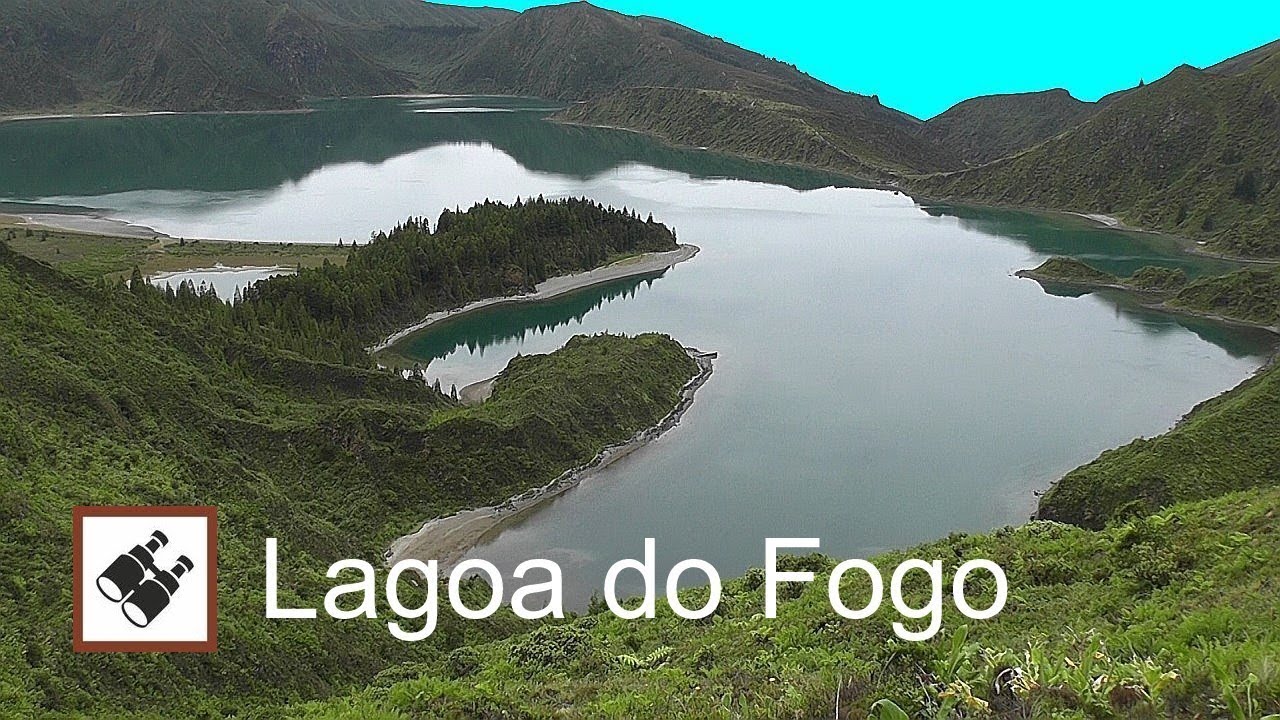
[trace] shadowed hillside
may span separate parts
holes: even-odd
[[[1218,67],[1243,68],[1234,74],[1202,71],[1183,65],[1161,80],[1124,93],[1079,126],[1021,154],[966,171],[923,179],[915,184],[925,194],[1116,215],[1127,223],[1203,239],[1214,251],[1243,256],[1280,256],[1280,87],[1280,53],[1273,44]]]
[[[123,109],[219,110],[294,107],[305,97],[406,91],[415,87],[411,69],[435,62],[453,52],[467,36],[511,14],[504,11],[448,7],[407,0],[364,0],[348,3],[331,0],[216,0],[208,2],[197,0],[19,0],[6,9],[0,35],[0,112],[60,109]],[[403,48],[413,47],[413,63],[405,61]]]
[[[920,129],[921,135],[949,149],[970,164],[981,164],[1012,154],[1060,133],[1085,119],[1094,109],[1094,105],[1078,100],[1063,88],[1037,92],[983,96],[964,101],[925,122]]]

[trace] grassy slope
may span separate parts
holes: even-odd
[[[1067,474],[1041,499],[1039,516],[1095,528],[1119,518],[1140,515],[1177,502],[1209,497],[1239,489],[1280,485],[1280,366],[1274,366],[1225,394],[1201,404],[1170,433],[1151,439],[1141,439],[1102,454],[1098,459]]]
[[[953,154],[916,135],[912,126],[905,126],[877,105],[826,108],[798,101],[778,100],[736,91],[659,87],[643,87],[621,90],[562,111],[556,119],[574,123],[620,127],[647,132],[674,144],[711,149],[769,161],[800,164],[872,179],[888,180],[900,173],[958,166],[959,160]]]
[[[1130,224],[1206,239],[1214,250],[1243,256],[1280,256],[1280,124],[1280,53],[1272,52],[1240,72],[1226,76],[1182,66],[1161,80],[1133,90],[1111,102],[1078,127],[1018,155],[965,171],[920,179],[914,184],[923,194],[1113,214]]]
[[[1182,288],[1167,302],[1174,307],[1231,318],[1273,327],[1280,327],[1280,267],[1265,269],[1244,269],[1227,275],[1196,280]]]
[[[818,571],[817,581],[784,595],[778,619],[765,620],[759,571],[727,583],[720,611],[707,622],[684,621],[663,612],[653,621],[624,621],[603,613],[506,641],[452,654],[446,662],[389,672],[369,689],[350,698],[298,707],[298,717],[495,717],[866,718],[872,702],[885,697],[931,718],[948,695],[979,698],[1009,717],[1103,717],[1208,716],[1232,700],[1244,704],[1247,690],[1254,712],[1280,709],[1280,628],[1273,599],[1280,573],[1280,490],[1270,489],[1177,507],[1163,515],[1100,533],[1043,521],[976,537],[960,535],[875,559],[885,577],[904,557],[941,558],[950,577],[961,558],[988,557],[1005,568],[1013,594],[1006,609],[992,621],[969,621],[967,636],[951,650],[964,619],[949,610],[938,638],[918,645],[895,640],[889,623],[897,619],[891,607],[862,622],[837,617],[827,603],[825,574],[834,562],[818,555],[792,560],[789,568]],[[1022,692],[995,695],[991,678],[1005,667],[1017,667],[1028,681]],[[849,604],[861,606],[867,596],[865,580],[850,574],[842,591]],[[703,589],[682,593],[689,607],[706,601]],[[907,600],[920,605],[923,587],[913,587]],[[970,706],[953,717],[987,717]],[[985,590],[975,583],[970,591],[975,606]]]
[[[661,85],[715,89],[740,89],[772,97],[846,95],[788,65],[661,19],[631,16],[599,8],[582,1],[534,8],[483,31],[468,47],[440,68],[432,83],[448,90],[472,92],[512,93],[567,100],[580,100],[625,87]]]
[[[262,613],[262,538],[278,535],[285,554],[281,582],[285,601],[318,603],[327,586],[323,568],[338,557],[378,558],[388,542],[430,516],[501,499],[551,478],[666,414],[695,368],[678,344],[660,337],[581,339],[554,355],[525,358],[494,393],[510,400],[486,409],[462,410],[423,386],[382,373],[314,362],[259,346],[245,333],[178,312],[160,296],[88,286],[0,247],[0,303],[23,311],[0,314],[0,566],[0,603],[26,611],[0,614],[0,706],[21,716],[52,711],[76,715],[115,710],[171,715],[270,709],[277,702],[326,695],[367,679],[392,662],[433,658],[450,647],[510,632],[511,619],[461,623],[446,617],[435,637],[416,645],[393,640],[379,624],[266,622]],[[108,503],[215,504],[220,507],[220,651],[212,656],[77,655],[70,653],[70,586],[66,571],[71,505]]]
[[[326,262],[341,264],[346,261],[348,250],[330,245],[204,241],[182,242],[166,239],[161,244],[151,239],[89,234],[35,227],[6,226],[0,216],[0,240],[5,242],[16,252],[54,266],[71,276],[87,280],[100,278],[127,279],[133,268],[138,266],[144,275],[200,268],[209,268],[221,264],[228,266],[257,266],[314,267]]]
[[[1140,516],[1175,503],[1206,498],[1236,490],[1280,484],[1280,367],[1272,366],[1225,394],[1201,404],[1184,418],[1175,431],[1152,439],[1140,439],[1109,452],[1064,476],[1040,501],[1039,517],[1095,528],[1126,517]],[[1229,274],[1191,280],[1165,268],[1144,268],[1128,278],[1119,278],[1070,258],[1051,258],[1037,268],[1018,273],[1043,282],[1092,287],[1117,287],[1139,292],[1172,311],[1214,316],[1273,328],[1280,327],[1280,268],[1247,268]]]
[[[99,0],[15,0],[5,11],[6,42],[0,43],[0,112],[64,109],[146,108],[193,110],[295,107],[305,97],[405,91],[414,87],[413,71],[440,61],[470,35],[508,15],[503,11],[441,7],[411,0],[365,0],[348,4],[329,0],[220,0],[216,2]]]
[[[921,135],[949,149],[970,164],[981,164],[1010,155],[1037,144],[1066,130],[1082,121],[1096,109],[1094,105],[1075,99],[1063,88],[1037,92],[983,96],[963,101],[925,122],[919,129]]]

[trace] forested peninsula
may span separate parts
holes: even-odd
[[[262,537],[275,536],[295,561],[281,570],[282,603],[322,596],[329,583],[322,570],[338,558],[361,557],[378,563],[389,542],[431,517],[482,504],[493,504],[552,479],[668,415],[698,367],[677,342],[658,335],[584,337],[549,355],[520,358],[518,370],[499,379],[492,402],[466,409],[421,381],[374,368],[362,344],[400,321],[486,293],[518,291],[549,275],[591,267],[616,255],[672,247],[675,236],[661,224],[582,200],[534,201],[509,205],[491,203],[443,215],[434,228],[417,218],[350,251],[345,267],[323,266],[263,282],[234,306],[188,286],[166,293],[145,282],[82,281],[0,245],[0,304],[22,311],[0,313],[0,520],[1,595],[6,606],[26,609],[0,616],[0,704],[17,715],[149,713],[215,716],[265,713],[289,701],[325,696],[363,684],[387,666],[442,657],[452,649],[521,628],[506,612],[485,623],[442,618],[440,630],[426,643],[400,643],[375,623],[359,628],[330,621],[270,624],[263,616]],[[212,655],[115,654],[80,655],[71,653],[70,575],[65,571],[72,505],[217,505],[220,513],[220,649]]]

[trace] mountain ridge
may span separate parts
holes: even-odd
[[[921,135],[937,143],[950,148],[970,164],[983,164],[1014,153],[1043,141],[1072,127],[1096,110],[1097,105],[1076,99],[1065,89],[1055,88],[1042,91],[988,95],[968,99],[925,121],[919,131]]]
[[[1280,95],[1280,45],[1272,43],[1261,56],[1253,54],[1247,67],[1235,73],[1208,72],[1183,64],[1161,79],[1131,90],[1109,102],[1078,125],[1036,146],[975,168],[915,179],[911,187],[929,196],[1110,214],[1130,225],[1172,233],[1201,241],[1209,251],[1232,256],[1280,257]]]
[[[1061,89],[971,98],[924,122],[880,103],[877,97],[841,91],[789,65],[666,20],[621,14],[583,2],[539,7],[520,12],[435,5],[409,0],[210,0],[15,1],[0,32],[0,113],[103,110],[254,110],[302,107],[310,98],[411,92],[500,93],[577,101],[554,119],[635,130],[677,144],[840,173],[932,197],[1117,215],[1128,224],[1203,240],[1215,254],[1256,257],[1280,257],[1280,206],[1277,114],[1279,40],[1202,69],[1182,65],[1160,79],[1085,104]]]

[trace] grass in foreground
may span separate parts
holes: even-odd
[[[875,559],[885,576],[905,557],[940,558],[952,573],[962,558],[988,557],[1003,565],[1013,590],[1007,609],[992,621],[966,621],[951,609],[937,638],[919,645],[896,640],[889,623],[897,618],[890,607],[865,622],[843,620],[828,607],[825,578],[835,561],[818,555],[790,559],[789,568],[817,571],[814,584],[792,586],[776,620],[763,619],[762,572],[754,571],[727,584],[720,612],[703,622],[681,620],[664,611],[651,621],[624,621],[607,614],[592,615],[505,641],[457,650],[441,661],[392,669],[357,696],[296,707],[298,717],[533,718],[866,718],[879,700],[889,699],[916,717],[1019,717],[1108,718],[1202,717],[1255,718],[1280,709],[1280,624],[1274,601],[1280,570],[1280,489],[1265,489],[1182,506],[1099,533],[1046,521],[976,536],[961,535]],[[842,591],[850,607],[863,605],[868,593],[864,577],[851,573]],[[705,589],[684,592],[689,607],[705,601]],[[927,599],[923,588],[915,587],[908,599],[917,606]],[[972,597],[989,590],[971,582]]]

